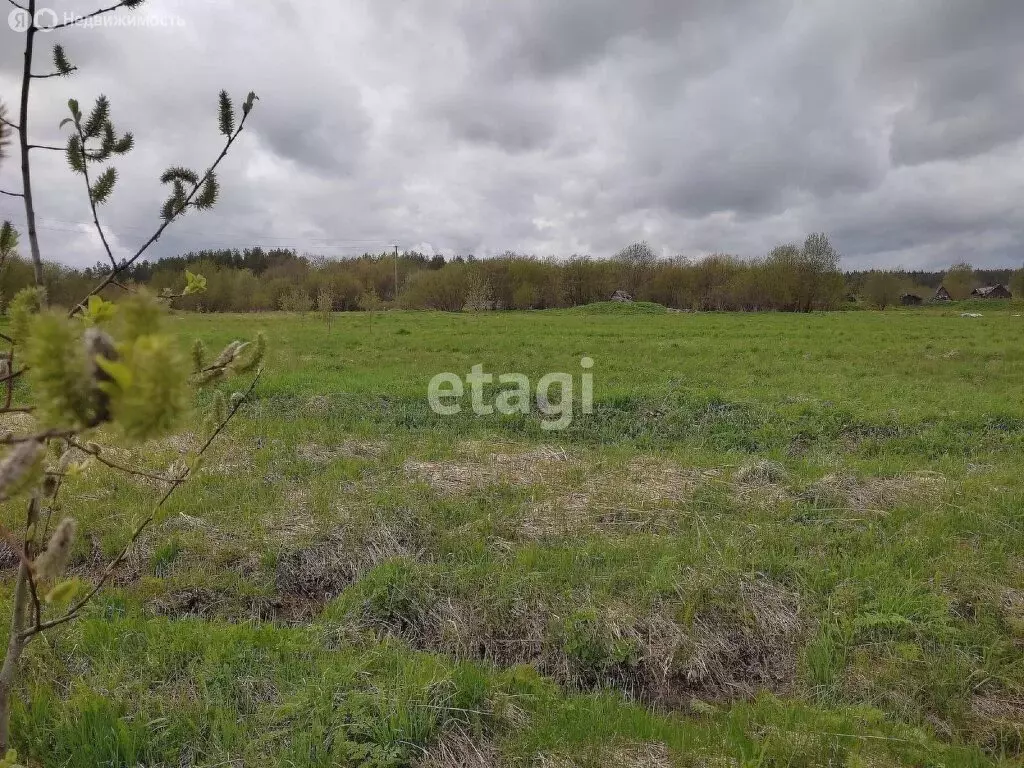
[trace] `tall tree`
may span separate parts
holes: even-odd
[[[888,306],[895,304],[899,301],[902,292],[903,280],[895,273],[883,271],[872,271],[865,281],[863,288],[863,297],[873,306],[883,310]]]
[[[3,270],[8,259],[13,256],[18,243],[17,233],[8,220],[0,223],[0,270]],[[1,171],[8,156],[13,131],[10,123],[7,118],[7,109],[5,104],[0,100],[0,169]],[[14,197],[20,196],[16,193],[0,190],[0,193]],[[0,282],[0,292],[4,286]],[[0,293],[0,299],[2,299],[2,293]]]
[[[1012,274],[1008,286],[1015,299],[1024,299],[1024,268],[1016,270]]]
[[[642,241],[630,245],[622,249],[614,256],[614,260],[621,265],[622,287],[634,297],[638,297],[651,275],[658,262],[658,257],[646,241]]]
[[[976,285],[976,277],[974,269],[970,264],[960,263],[952,266],[945,275],[942,282],[954,300],[962,300],[968,298]]]

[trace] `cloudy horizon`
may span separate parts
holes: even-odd
[[[34,81],[31,125],[34,142],[64,144],[58,126],[70,95],[89,106],[100,92],[110,97],[116,127],[135,132],[136,150],[118,163],[121,181],[102,215],[118,255],[127,255],[155,228],[164,193],[157,179],[165,166],[183,164],[201,171],[217,154],[216,93],[226,87],[239,103],[250,89],[261,99],[239,143],[221,167],[222,201],[214,213],[189,214],[148,254],[151,259],[204,248],[285,247],[333,257],[383,250],[390,244],[431,253],[489,256],[509,250],[541,256],[610,255],[630,242],[645,240],[666,256],[727,252],[750,258],[815,231],[829,232],[846,269],[881,267],[940,270],[962,260],[984,268],[1019,267],[1024,259],[1024,69],[1024,4],[1014,0],[874,0],[841,4],[794,0],[633,0],[477,0],[353,0],[338,4],[319,3],[151,0],[135,13],[137,24],[71,29],[39,38],[36,73],[49,72],[49,46],[60,41],[79,70],[72,78]],[[44,257],[81,267],[101,258],[80,180],[69,173],[60,154],[40,151],[32,159]],[[20,92],[21,33],[0,23],[0,96],[12,110]],[[18,164],[8,161],[0,173],[0,189],[19,191]],[[21,225],[20,199],[0,196],[0,216]],[[85,13],[97,5],[71,0],[51,7]]]

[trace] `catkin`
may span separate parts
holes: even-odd
[[[233,341],[225,348],[211,366],[213,368],[224,368],[234,360],[242,344],[240,341]]]
[[[110,381],[111,377],[98,365],[97,358],[115,361],[119,358],[116,347],[111,337],[103,331],[95,327],[87,329],[83,337],[83,343],[85,347],[89,363],[94,393],[94,404],[95,410],[94,425],[101,424],[110,420],[110,397],[99,384]]]
[[[41,441],[31,441],[18,444],[4,459],[0,466],[0,502],[5,501],[18,490],[33,471],[45,452],[45,444]]]
[[[36,574],[41,580],[54,579],[66,568],[69,561],[77,530],[77,522],[72,518],[65,518],[59,524],[49,542],[45,551],[35,559],[34,568]]]

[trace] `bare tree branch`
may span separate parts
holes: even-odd
[[[5,190],[0,189],[0,194],[7,196],[23,198],[25,194],[19,193],[12,192]]]

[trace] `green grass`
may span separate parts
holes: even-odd
[[[39,765],[430,765],[448,755],[481,753],[498,765],[1012,765],[1024,755],[1024,488],[1019,468],[1024,457],[1024,321],[1014,305],[986,305],[982,319],[960,318],[961,307],[802,315],[579,311],[481,314],[399,313],[336,316],[330,330],[312,315],[182,316],[173,319],[184,345],[198,335],[211,347],[264,329],[272,348],[256,397],[190,484],[180,491],[86,619],[31,646],[14,724],[18,750]],[[595,410],[563,432],[544,431],[540,414],[478,417],[435,415],[426,403],[427,381],[438,372],[522,372],[533,382],[555,370],[579,375],[582,357],[594,358]],[[154,501],[154,484],[94,468],[67,487],[63,508],[82,523],[74,569],[87,577],[126,542],[133,511]],[[187,435],[142,446],[136,464],[163,468],[191,445]],[[8,504],[1,519],[11,526],[20,512]]]
[[[623,316],[664,314],[668,311],[665,306],[652,302],[631,302],[627,303],[608,301],[578,306],[574,311],[583,314],[601,314]]]

